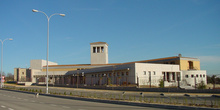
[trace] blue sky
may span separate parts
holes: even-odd
[[[19,67],[24,68],[29,67],[31,59],[46,59],[47,21],[46,16],[41,13],[33,13],[31,9],[36,9],[44,12],[49,15],[56,13],[63,13],[67,15],[65,17],[57,16],[53,16],[50,20],[50,45],[49,60],[56,62],[59,64],[90,64],[90,43],[100,41],[109,43],[109,63],[119,63],[167,57],[176,56],[180,53],[185,57],[192,57],[199,58],[201,62],[201,70],[207,70],[207,75],[220,74],[220,0],[0,0],[0,39],[13,38],[13,41],[4,41],[4,56],[3,71],[6,73],[13,73],[15,67]]]

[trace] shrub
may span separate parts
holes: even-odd
[[[199,82],[198,89],[205,89],[206,87],[205,82],[204,84],[204,80],[203,82],[202,80],[200,84]]]
[[[162,88],[164,88],[164,82],[162,78],[159,83],[159,87]]]

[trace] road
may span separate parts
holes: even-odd
[[[183,105],[187,105],[191,104],[196,105],[217,106],[219,107],[220,106],[220,102],[219,97],[212,97],[212,94],[196,93],[190,93],[190,96],[185,96],[184,94],[186,93],[164,93],[164,95],[160,95],[162,94],[158,92],[143,92],[143,95],[140,95],[141,92],[129,91],[125,91],[123,95],[123,91],[105,90],[85,89],[58,87],[49,87],[49,93],[54,94],[54,93],[59,94],[64,94],[65,91],[66,95],[70,95],[70,93],[74,96],[94,97],[104,99],[108,99],[108,100],[112,99],[116,99],[132,101],[138,101],[142,100],[142,102],[146,102],[150,103],[154,102],[159,103],[169,103]],[[43,86],[16,86],[17,89],[22,88],[26,90],[32,90],[36,91],[37,89],[38,93],[40,90],[45,93],[46,88]],[[11,87],[10,85],[6,85],[6,86]]]
[[[4,90],[0,90],[0,110],[47,110],[45,109],[50,110],[84,110],[114,110],[146,110],[144,109],[153,110],[162,110],[161,108],[141,107],[135,106],[123,105],[113,104],[101,103],[86,101],[82,101],[70,99],[56,98],[55,97],[41,96],[41,95],[37,98],[32,94],[23,93],[19,92],[8,91]]]

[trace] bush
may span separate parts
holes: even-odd
[[[162,88],[164,88],[164,82],[162,78],[159,83],[159,87]]]
[[[205,85],[204,81],[203,82],[202,80],[200,84],[199,82],[198,89],[206,89],[206,85]]]

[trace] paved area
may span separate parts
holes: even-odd
[[[150,92],[143,92],[137,91],[139,92],[133,91],[125,91],[107,90],[87,89],[76,88],[56,87],[49,87],[49,93],[54,94],[65,95],[69,95],[79,97],[83,97],[96,98],[108,100],[122,100],[135,102],[152,103],[162,103],[169,104],[190,105],[212,106],[216,106],[220,107],[220,94],[199,93],[170,93]],[[35,91],[40,92],[40,91],[45,93],[46,87],[44,86],[24,86],[7,84],[4,86],[14,87],[18,89],[18,88],[22,88],[26,90]],[[217,96],[218,97],[213,97],[213,95]]]
[[[53,97],[44,96],[40,95],[38,98],[36,97],[32,94],[28,94],[19,92],[15,92],[11,91],[0,90],[0,110],[104,110],[147,110],[169,110],[167,109],[158,108],[152,107],[143,107],[135,106],[123,105],[115,104],[103,103],[87,101],[76,100],[59,98]]]

